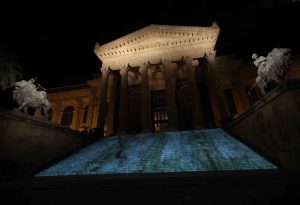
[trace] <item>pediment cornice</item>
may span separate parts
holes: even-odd
[[[160,25],[151,25],[117,39],[106,44],[100,46],[96,45],[94,50],[97,55],[103,62],[110,61],[115,58],[123,58],[129,56],[151,52],[157,50],[163,51],[164,49],[169,51],[173,49],[177,49],[180,47],[185,47],[198,45],[200,47],[214,47],[216,43],[220,29],[216,23],[214,23],[209,27],[182,26]]]

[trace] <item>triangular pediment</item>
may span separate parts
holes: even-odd
[[[150,25],[146,27],[124,36],[101,46],[97,45],[95,48],[95,52],[105,65],[107,61],[111,62],[116,59],[123,58],[126,56],[133,56],[143,55],[145,59],[145,53],[152,53],[156,50],[159,50],[158,55],[161,55],[163,51],[169,51],[190,46],[194,47],[198,44],[203,44],[204,47],[214,47],[219,33],[219,28],[215,22],[211,27],[180,26],[162,25]]]

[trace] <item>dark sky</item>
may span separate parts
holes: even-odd
[[[209,26],[215,19],[222,30],[217,43],[217,55],[234,54],[238,57],[249,58],[254,51],[264,55],[274,47],[293,47],[294,54],[299,53],[299,27],[300,13],[299,4],[276,4],[271,0],[225,1],[209,0],[205,1],[197,0],[176,0],[146,1],[140,0],[138,1],[110,1],[105,4],[101,1],[92,4],[82,3],[77,3],[65,5],[44,4],[24,7],[1,7],[1,11],[0,55],[11,53],[16,56],[23,67],[23,72],[25,80],[36,75],[40,84],[47,88],[85,82],[92,73],[98,72],[100,62],[93,52],[95,42],[103,44],[151,24],[189,25],[200,26]]]

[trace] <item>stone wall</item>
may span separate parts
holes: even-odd
[[[7,179],[31,176],[42,169],[63,158],[76,151],[82,147],[95,141],[97,137],[88,136],[85,134],[78,133],[54,123],[35,118],[20,112],[9,111],[5,112],[1,111],[0,114],[0,171],[1,179]]]
[[[300,169],[300,79],[293,79],[284,83],[262,98],[243,114],[238,117],[234,122],[225,128],[225,130],[248,145],[252,148],[278,164],[280,167],[290,169]]]

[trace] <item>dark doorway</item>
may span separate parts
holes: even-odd
[[[155,91],[151,91],[151,105],[152,121],[151,119],[152,125],[152,131],[155,132],[162,132],[167,131],[168,125],[168,117],[167,110],[166,97],[165,99],[166,94],[165,90],[153,90]]]

